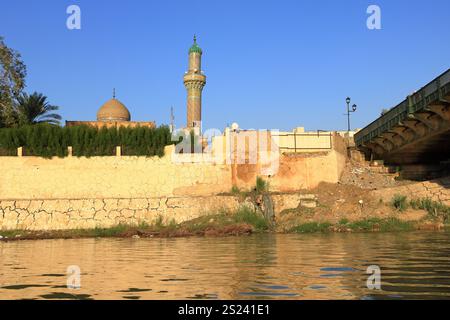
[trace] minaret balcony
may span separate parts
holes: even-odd
[[[194,73],[188,73],[184,75],[184,82],[193,81],[205,82],[206,84],[206,76],[202,74]]]

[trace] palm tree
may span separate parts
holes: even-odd
[[[60,107],[51,105],[47,101],[47,97],[40,93],[34,92],[33,94],[29,95],[25,93],[21,94],[17,99],[17,108],[19,119],[21,125],[42,123],[46,123],[50,124],[59,125],[62,118],[59,114],[51,113],[53,111],[57,111]]]

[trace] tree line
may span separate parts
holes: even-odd
[[[24,91],[27,72],[26,67],[17,51],[8,47],[0,35],[0,156],[16,156],[18,147],[23,147],[23,155],[38,156],[49,158],[54,156],[63,157],[68,156],[68,147],[72,146],[72,156],[109,156],[114,155],[116,146],[121,146],[123,155],[152,156],[162,156],[166,145],[172,144],[170,129],[166,126],[155,128],[142,127],[130,128],[123,127],[115,128],[82,126],[66,127],[60,127],[61,116],[55,112],[60,108],[50,104],[45,95],[35,92],[29,95]]]
[[[88,126],[61,127],[49,124],[37,124],[35,125],[29,125],[13,128],[0,128],[0,155],[7,156],[11,156],[16,155],[18,147],[23,147],[24,155],[31,156],[39,156],[47,158],[54,157],[66,157],[68,154],[68,147],[71,146],[73,155],[77,157],[108,156],[115,155],[115,150],[116,146],[121,146],[123,155],[148,156],[164,156],[164,146],[175,143],[172,141],[170,130],[168,126],[161,126],[157,128],[141,127],[130,128],[124,127],[117,128],[113,127],[109,128],[105,127],[99,128]]]
[[[24,92],[25,84],[25,78],[27,73],[25,65],[21,59],[21,55],[17,51],[6,46],[0,35],[0,128],[7,127],[20,127],[18,126],[40,123],[60,124],[61,116],[55,112],[60,107],[49,104],[45,95],[35,92],[30,95]]]

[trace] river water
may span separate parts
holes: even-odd
[[[268,234],[236,237],[206,238],[146,239],[101,239],[45,240],[0,243],[0,299],[337,299],[411,299],[450,298],[450,232],[410,232],[402,233],[281,235]],[[378,265],[381,271],[381,289],[368,289],[367,284],[367,268],[371,265]],[[78,266],[80,271],[80,289],[67,289],[67,270],[68,266]]]

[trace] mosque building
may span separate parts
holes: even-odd
[[[187,129],[192,129],[197,128],[201,131],[202,92],[206,82],[206,77],[201,69],[201,62],[202,50],[197,43],[196,37],[194,35],[194,42],[189,51],[189,67],[183,78],[185,87],[187,91]],[[128,108],[120,101],[116,99],[115,90],[113,90],[113,97],[101,106],[97,113],[97,121],[66,121],[66,126],[73,126],[86,125],[100,128],[104,126],[108,127],[150,127],[154,128],[156,125],[154,121],[145,122],[139,121],[131,121],[131,114]]]
[[[126,106],[115,97],[115,91],[114,89],[112,99],[109,100],[101,106],[97,113],[97,121],[66,121],[66,126],[73,126],[86,125],[95,127],[100,128],[105,126],[109,128],[112,127],[135,127],[139,126],[144,127],[155,127],[155,122],[153,121],[148,122],[136,121],[131,121],[131,116],[130,112]]]

